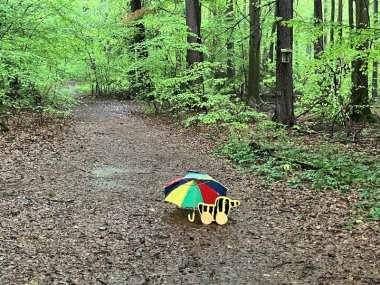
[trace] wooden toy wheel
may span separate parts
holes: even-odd
[[[201,215],[201,219],[202,223],[207,225],[213,222],[213,218],[211,214],[208,212],[203,212]]]
[[[219,225],[223,225],[227,223],[228,219],[228,216],[224,213],[218,212],[220,213],[217,213],[216,217],[216,221]]]

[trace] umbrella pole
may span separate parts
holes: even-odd
[[[188,214],[188,219],[190,222],[194,222],[195,220],[195,208],[196,206],[194,202],[193,209],[193,213],[192,214]],[[196,195],[194,190],[194,201],[196,200]]]
[[[195,209],[194,209],[192,214],[188,214],[188,219],[190,222],[194,222],[195,220]]]

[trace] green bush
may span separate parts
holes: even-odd
[[[352,190],[357,191],[359,202],[353,205],[356,210],[356,214],[371,219],[376,220],[380,220],[380,162],[375,158],[370,157],[362,153],[346,153],[328,143],[322,144],[318,150],[302,147],[297,147],[290,144],[272,144],[267,141],[259,149],[255,149],[248,138],[242,139],[234,137],[230,142],[217,151],[235,162],[239,166],[241,170],[255,173],[263,178],[263,185],[267,185],[275,181],[284,181],[294,188],[305,188],[320,191],[332,190],[347,193]]]

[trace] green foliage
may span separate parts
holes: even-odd
[[[263,185],[267,185],[277,180],[283,180],[287,174],[283,167],[283,163],[275,158],[265,154],[268,151],[264,149],[256,150],[251,147],[248,141],[240,141],[237,139],[232,139],[228,144],[223,147],[219,149],[219,152],[233,161],[238,164],[241,170],[255,173],[263,177]]]
[[[184,18],[185,6],[183,1],[148,1],[137,16],[129,12],[129,2],[121,1],[83,0],[75,1],[53,0],[44,1],[30,0],[11,0],[0,2],[0,105],[0,112],[4,113],[9,108],[21,108],[35,104],[33,98],[36,90],[42,94],[71,79],[81,80],[89,84],[84,91],[99,96],[120,92],[133,91],[142,99],[154,104],[159,109],[166,105],[177,114],[189,110],[203,110],[200,114],[188,120],[187,124],[198,122],[210,124],[221,121],[238,124],[257,117],[256,113],[236,100],[244,95],[247,80],[249,21],[247,4],[243,2],[234,2],[234,11],[226,15],[227,1],[202,1],[202,45],[189,45],[186,40],[189,31]],[[351,63],[358,57],[370,62],[379,59],[379,36],[376,30],[352,31],[344,25],[342,38],[337,37],[339,25],[327,22],[315,28],[313,14],[313,1],[307,0],[295,6],[295,19],[287,23],[294,28],[294,74],[297,99],[296,110],[298,114],[310,111],[314,114],[330,121],[345,121],[350,111],[351,77]],[[269,60],[270,45],[275,43],[273,3],[269,1],[261,1],[262,34],[261,43],[262,65],[261,92],[273,95],[275,63]],[[328,36],[331,27],[335,30],[336,42],[327,44],[319,60],[313,58],[312,46],[318,35]],[[186,53],[188,49],[202,50],[204,57],[204,63],[189,69],[186,63]],[[235,76],[231,80],[225,77],[228,58],[234,63]],[[134,43],[134,38],[138,30],[137,25],[144,25],[144,43]],[[371,42],[371,49],[365,52],[359,51],[355,48],[367,40]],[[234,44],[233,52],[226,48],[227,41]],[[202,84],[189,84],[203,77]],[[146,50],[146,56],[139,55],[142,49]]]
[[[185,120],[185,126],[197,123],[209,124],[224,123],[241,127],[247,123],[261,117],[259,113],[240,102],[241,94],[237,94],[244,79],[247,62],[242,58],[248,43],[241,41],[242,49],[237,47],[232,59],[235,65],[236,75],[233,80],[225,78],[226,66],[226,60],[230,55],[226,53],[225,44],[232,36],[231,32],[239,34],[237,38],[247,36],[248,25],[243,16],[239,16],[239,27],[230,27],[234,24],[227,20],[225,13],[226,1],[203,2],[204,9],[210,9],[213,14],[203,13],[202,18],[202,32],[203,36],[202,45],[189,45],[186,40],[189,34],[188,28],[183,17],[185,8],[182,2],[177,4],[170,1],[153,2],[149,7],[153,12],[146,15],[142,18],[128,23],[127,29],[132,29],[135,25],[140,23],[144,25],[146,39],[143,46],[147,49],[147,56],[143,58],[134,55],[135,60],[129,69],[128,73],[133,74],[143,80],[140,84],[139,89],[146,88],[141,94],[137,94],[139,98],[155,106],[157,112],[166,108],[176,115],[183,115],[189,112],[194,115]],[[204,62],[200,63],[188,68],[185,57],[188,49],[200,50],[205,58]]]
[[[208,107],[207,112],[203,113],[199,113],[185,120],[185,127],[198,122],[204,124],[213,124],[220,123],[231,126],[235,128],[242,128],[247,127],[247,123],[264,117],[264,115],[259,113],[253,109],[247,106],[243,103],[239,101],[237,102],[230,100],[228,96],[224,95],[217,96],[213,96],[210,98],[206,97]]]
[[[75,90],[74,88],[75,93],[79,94],[83,94],[87,95],[91,94],[92,90],[92,86],[91,83],[85,82],[80,82],[76,87],[75,85]]]
[[[206,61],[198,64],[189,69],[185,69],[176,76],[162,79],[156,80],[154,76],[150,78],[154,87],[153,92],[140,94],[138,98],[152,102],[157,109],[164,107],[169,107],[170,111],[175,114],[179,114],[195,110],[198,112],[184,121],[186,127],[194,123],[213,124],[218,123],[241,124],[245,124],[251,120],[255,120],[264,116],[253,109],[247,106],[237,97],[233,93],[231,86],[225,84],[227,79],[215,79],[213,75],[220,71],[220,63],[211,63]]]
[[[23,1],[12,0],[0,2],[0,60],[0,116],[6,115],[9,110],[14,113],[24,108],[30,108],[39,112],[66,113],[74,102],[73,96],[62,89],[62,84],[68,79],[67,66],[75,51],[75,40],[73,36],[66,32],[67,24],[60,13],[64,11],[66,6],[60,1],[42,1],[29,0]]]
[[[330,190],[339,191],[343,193],[354,190],[358,191],[359,195],[359,202],[354,205],[358,215],[364,216],[369,219],[380,220],[380,162],[375,158],[370,157],[362,153],[349,153],[341,151],[339,148],[327,143],[320,145],[318,149],[302,147],[296,147],[291,144],[277,143],[270,142],[273,137],[269,128],[266,142],[263,137],[257,136],[262,144],[260,148],[256,148],[252,145],[251,140],[248,136],[241,138],[233,135],[231,141],[223,147],[219,149],[219,152],[233,161],[239,166],[241,170],[255,173],[263,177],[263,185],[267,185],[275,181],[284,181],[294,188],[300,188],[313,189],[317,191],[323,191]]]
[[[352,103],[351,99],[352,91],[352,78],[353,64],[355,60],[360,59],[368,63],[368,70],[364,70],[369,75],[370,89],[372,80],[372,61],[379,58],[379,50],[373,47],[367,50],[359,50],[358,47],[362,46],[364,42],[369,42],[374,46],[378,46],[380,41],[379,35],[375,29],[367,29],[361,30],[348,28],[348,15],[344,15],[344,23],[342,27],[336,23],[328,23],[315,27],[314,24],[314,19],[308,11],[313,11],[313,1],[306,1],[303,5],[296,6],[296,11],[300,15],[290,22],[297,34],[295,38],[295,56],[294,60],[295,93],[300,95],[296,103],[296,114],[302,114],[308,112],[328,122],[346,122],[349,118],[352,111]],[[314,57],[313,50],[313,44],[319,36],[323,36],[328,40],[331,28],[335,36],[334,42],[325,43],[324,50],[320,55],[318,59]],[[338,32],[341,28],[343,36],[341,38]]]
[[[328,121],[347,121],[350,110],[350,100],[352,84],[351,83],[351,63],[355,58],[355,53],[351,48],[349,43],[342,43],[329,48],[322,54],[320,59],[306,59],[303,64],[299,64],[300,78],[296,81],[295,88],[295,92],[303,95],[297,103],[297,112],[302,113],[306,111],[310,111],[320,117],[324,118]]]
[[[151,115],[156,113],[156,111],[154,107],[150,105],[146,105],[145,107],[144,105],[143,112],[146,115]]]
[[[121,19],[124,13],[124,7],[120,1],[95,1],[84,2],[82,6],[87,8],[82,11],[74,13],[69,13],[71,23],[70,27],[78,42],[77,48],[82,57],[81,61],[86,67],[84,75],[84,79],[92,83],[91,92],[98,97],[106,95],[118,91],[128,89],[128,76],[126,66],[131,65],[131,60],[126,54],[128,50],[126,43],[131,35],[133,35],[132,31],[122,26]],[[79,8],[80,5],[75,5]]]
[[[47,112],[67,115],[71,107],[75,102],[72,92],[65,89],[67,82],[73,80],[80,80],[84,83],[79,91],[87,93],[91,92],[99,96],[105,94],[127,89],[128,79],[124,67],[130,63],[130,59],[123,55],[127,49],[125,44],[126,36],[121,20],[125,7],[118,1],[85,0],[77,1],[51,0],[46,1],[28,0],[11,0],[0,2],[0,59],[0,117],[6,117],[9,112],[14,113],[24,108],[29,108],[41,112]]]
[[[43,111],[49,113],[64,116],[68,116],[71,112],[73,106],[77,104],[77,101],[74,96],[75,94],[74,90],[64,87],[66,86],[62,86],[50,92],[45,96],[43,104],[39,105],[39,109],[41,106]]]

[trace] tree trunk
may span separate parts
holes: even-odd
[[[151,91],[151,86],[148,74],[148,71],[144,68],[135,69],[129,71],[130,78],[131,92],[134,94],[142,94]],[[148,57],[148,52],[146,46],[143,44],[145,40],[145,29],[144,24],[140,23],[135,26],[137,30],[134,35],[132,45],[137,56],[137,58],[142,60]],[[141,0],[130,0],[131,13],[135,12],[141,9],[142,5]],[[96,92],[101,92],[101,88],[97,84],[96,88]]]
[[[378,96],[378,61],[376,60],[374,60],[373,65],[372,84],[372,99],[376,99]],[[378,0],[374,0],[374,23],[375,28],[378,28]]]
[[[351,118],[356,121],[370,120],[372,116],[371,111],[369,104],[368,81],[368,63],[367,58],[365,58],[365,53],[369,46],[369,42],[367,39],[365,42],[357,46],[357,50],[364,56],[360,56],[354,61],[353,80],[353,86],[352,90],[351,101],[353,109],[352,111]],[[363,29],[369,27],[369,0],[356,0],[356,28],[359,33]]]
[[[131,0],[131,12],[134,12],[142,8],[142,5],[141,0]]]
[[[294,104],[293,88],[292,65],[292,57],[288,63],[282,62],[282,54],[281,49],[292,49],[293,45],[293,28],[283,25],[282,21],[290,21],[293,17],[293,0],[277,0],[276,3],[277,19],[283,19],[277,22],[277,50],[276,83],[276,92],[275,90],[276,103],[275,112],[273,120],[276,122],[282,123],[286,125],[291,126],[295,124],[294,109],[293,102]]]
[[[324,18],[324,26],[327,26],[328,24],[328,0],[324,0],[324,10],[323,14]],[[327,32],[324,36],[324,46],[326,46],[328,42],[328,37]]]
[[[220,17],[221,16],[219,12],[218,6],[216,0],[214,0],[209,8],[210,10],[210,17],[216,19]],[[225,78],[227,75],[225,71],[220,68],[219,68],[215,70],[213,75],[214,79],[218,79]],[[217,34],[213,34],[212,39],[212,45],[213,47],[217,47],[219,43],[219,39]],[[208,61],[212,62],[216,62],[217,54],[211,51]],[[217,84],[216,86],[215,86],[217,90],[221,90],[222,85]],[[226,45],[227,49],[227,55],[228,53],[228,41]],[[227,57],[227,62],[228,60],[228,55]]]
[[[210,17],[208,17],[212,19],[216,19],[220,16],[218,14],[218,10],[217,1],[215,0],[211,1],[209,2],[211,2],[209,8]],[[217,47],[218,45],[218,35],[213,33],[212,36],[211,42],[213,47]],[[209,58],[208,56],[208,61],[213,62],[215,62],[216,58],[217,55],[213,52],[211,52]],[[219,76],[221,75],[221,71],[220,70],[216,72],[214,76],[216,78],[221,78],[225,76]]]
[[[312,54],[313,46],[309,44],[307,44],[306,47],[306,53],[310,59],[312,58]]]
[[[233,62],[234,50],[234,44],[233,29],[229,32],[231,33],[228,39],[227,46],[227,56],[228,54],[227,63],[227,67],[226,74],[227,78],[233,78],[235,75],[235,70]],[[227,16],[226,18],[229,23],[232,23],[234,20],[234,15],[233,13],[234,9],[233,4],[233,0],[227,0],[227,7],[226,12]]]
[[[330,31],[330,40],[331,44],[334,44],[334,31],[335,27],[334,29],[335,17],[335,0],[331,0],[331,26],[332,24]]]
[[[269,50],[269,59],[271,63],[274,61],[274,44],[275,42],[273,38],[271,41],[271,42]],[[277,25],[277,24],[276,20],[274,23],[273,21],[271,33],[271,38],[275,34]]]
[[[250,25],[249,56],[249,74],[247,95],[246,102],[249,103],[253,100],[256,104],[260,102],[260,39],[261,35],[260,16],[260,0],[249,0]]]
[[[188,36],[187,41],[190,44],[201,44],[201,6],[199,0],[186,0],[186,23],[191,33],[195,34],[195,36],[191,35]],[[203,61],[203,54],[199,51],[191,49],[188,49],[186,58],[188,66],[192,66],[195,63]]]
[[[355,0],[348,0],[348,7],[349,21],[349,25],[352,30],[354,27],[354,17],[353,8],[353,4]]]
[[[350,37],[353,37],[354,21],[354,8],[353,10],[354,2],[356,0],[348,0],[348,9],[349,25],[350,31],[349,33]],[[352,85],[354,82],[354,72],[351,72],[351,79]],[[353,48],[352,42],[350,40],[350,47]],[[354,62],[351,62],[351,66],[353,69],[354,63]]]
[[[339,0],[338,3],[338,16],[339,32],[339,40],[341,40],[343,35],[343,0]]]
[[[137,31],[134,36],[133,43],[134,45],[143,43],[145,40],[145,29],[144,25],[140,23],[136,25]],[[142,7],[141,0],[131,0],[131,12],[136,12],[136,11],[141,9]],[[138,55],[139,58],[147,57],[148,54],[146,48],[140,46],[137,51]]]
[[[322,0],[314,0],[314,11],[315,25],[318,29],[322,29],[323,31],[323,23],[322,4]],[[323,51],[323,33],[321,33],[314,44],[314,58],[318,59]]]

